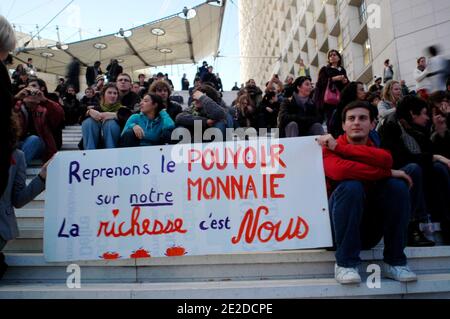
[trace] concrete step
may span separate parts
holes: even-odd
[[[333,252],[322,250],[312,250],[310,251],[293,251],[202,256],[189,256],[173,258],[154,258],[138,260],[100,261],[81,262],[77,263],[81,268],[83,281],[92,283],[111,282],[126,282],[130,283],[139,282],[197,282],[220,281],[274,280],[312,279],[317,278],[332,278],[334,274],[335,257]],[[10,253],[6,252],[6,261],[10,267],[4,278],[8,282],[64,282],[67,277],[66,268],[70,263],[47,263],[43,254],[17,253]],[[433,248],[408,248],[406,252],[408,256],[411,269],[419,274],[441,274],[450,272],[450,247],[435,247]],[[360,269],[362,274],[366,274],[367,266],[372,263],[382,265],[382,248],[362,252],[361,256],[364,262]]]
[[[31,202],[22,208],[22,209],[33,210],[43,210],[45,207],[45,198],[43,193],[36,198],[38,199]],[[16,208],[15,212],[17,213],[18,210]]]
[[[338,284],[333,278],[319,279],[277,280],[257,281],[225,282],[160,283],[85,284],[81,281],[81,289],[69,289],[65,283],[57,284],[8,284],[0,286],[0,299],[135,299],[234,299],[288,299],[311,298],[405,298],[411,299],[428,297],[437,298],[450,298],[450,274],[432,274],[419,276],[419,281],[412,283],[401,283],[390,280],[381,280],[381,289],[370,289],[364,282],[359,285],[346,286]],[[219,312],[220,308],[212,311]]]
[[[16,211],[16,215],[18,226],[20,230],[31,229],[43,229],[44,225],[44,208],[38,209],[27,208],[28,206],[24,208]]]
[[[66,143],[62,145],[61,151],[70,151],[79,150],[78,146],[79,140],[75,143]]]
[[[81,125],[75,125],[71,126],[66,126],[63,130],[63,132],[72,131],[76,131],[81,130]]]
[[[63,141],[65,137],[68,137],[81,136],[82,134],[81,128],[79,131],[74,131],[76,130],[71,131],[63,132]]]
[[[12,241],[9,241],[5,248],[3,250],[4,253],[18,253],[16,252],[25,253],[42,253],[43,251],[43,239],[28,239],[18,238]]]

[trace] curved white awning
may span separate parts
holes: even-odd
[[[76,57],[84,67],[93,65],[95,61],[101,61],[103,71],[112,59],[118,59],[126,72],[157,66],[196,63],[209,56],[216,56],[219,48],[220,37],[226,4],[226,0],[210,0],[193,8],[196,12],[195,18],[187,19],[182,17],[190,16],[191,12],[184,12],[128,30],[121,30],[118,26],[118,33],[77,42],[67,44],[68,48],[63,51],[64,47],[52,45],[46,47],[26,49],[14,56],[16,63],[25,63],[29,57],[33,58],[33,64],[42,72],[60,75],[66,74],[67,65],[72,61],[72,57]]]

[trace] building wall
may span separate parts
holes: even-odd
[[[240,36],[242,60],[241,77],[242,83],[253,77],[259,85],[263,85],[275,74],[279,74],[282,80],[290,73],[298,74],[298,63],[301,57],[311,68],[312,76],[315,82],[319,69],[327,63],[327,53],[329,49],[338,49],[341,53],[350,79],[370,84],[375,76],[382,76],[384,61],[389,58],[393,64],[396,79],[405,79],[409,86],[414,87],[415,83],[412,77],[412,72],[416,66],[417,57],[424,55],[425,47],[434,44],[439,44],[444,55],[450,56],[450,1],[445,0],[292,0],[240,0]],[[369,8],[374,3],[380,10],[381,28],[374,27],[373,22],[377,16],[375,12],[366,12],[361,20],[360,13],[362,8]]]

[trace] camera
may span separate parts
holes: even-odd
[[[30,97],[31,96],[36,96],[38,93],[38,91],[32,90],[27,90],[27,91]]]

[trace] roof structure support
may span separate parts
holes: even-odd
[[[187,19],[185,20],[186,32],[188,41],[187,42],[189,46],[190,54],[190,58],[194,64],[196,63],[194,53],[193,42],[191,28],[189,19]]]
[[[142,57],[136,50],[129,39],[125,37],[124,38],[124,39],[127,44],[133,52],[134,55],[138,57],[141,62],[146,66],[149,67],[154,67],[151,65],[142,58]]]

